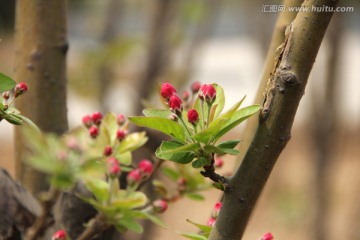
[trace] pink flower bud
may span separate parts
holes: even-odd
[[[269,232],[265,234],[264,234],[262,238],[260,239],[263,240],[273,240],[274,239],[273,235]]]
[[[64,230],[60,230],[58,231],[52,235],[52,240],[65,240],[67,239],[67,235],[65,231]]]
[[[119,176],[121,171],[121,168],[119,163],[117,159],[113,157],[107,159],[107,167],[110,177],[114,178]]]
[[[187,101],[189,99],[190,95],[189,91],[185,90],[187,91],[183,91],[181,95],[182,99],[185,101]]]
[[[146,159],[144,159],[139,162],[138,168],[140,171],[141,172],[146,175],[150,175],[153,171],[153,166],[152,162]]]
[[[160,199],[153,201],[153,206],[154,212],[159,213],[163,213],[167,210],[168,206],[167,202],[161,199]]]
[[[188,122],[194,125],[196,125],[197,121],[198,123],[199,117],[198,112],[194,109],[190,109],[188,112],[187,116],[188,118]]]
[[[91,116],[91,118],[94,124],[96,125],[100,125],[101,121],[103,117],[103,116],[101,112],[94,112]]]
[[[195,94],[199,91],[201,86],[200,82],[197,81],[193,83],[192,82],[191,89],[193,93],[194,94]]]
[[[126,121],[126,119],[124,115],[123,114],[119,114],[117,117],[117,122],[119,126],[122,126]]]
[[[129,185],[133,185],[140,182],[141,180],[141,173],[139,169],[134,169],[130,171],[127,176],[127,181]]]
[[[19,96],[27,91],[28,87],[26,83],[22,82],[18,83],[15,87],[14,91],[15,93],[15,97]]]
[[[214,101],[216,97],[216,90],[213,86],[212,84],[205,84],[201,86],[200,90],[198,95],[201,100],[204,100],[205,98],[205,101],[210,102]]]
[[[214,164],[215,168],[221,168],[223,166],[224,162],[221,158],[217,158],[216,157],[215,162]]]
[[[92,119],[90,115],[87,115],[82,118],[82,122],[86,128],[90,128],[92,124]]]
[[[96,138],[98,136],[99,132],[99,131],[98,127],[94,126],[91,126],[89,129],[89,133],[92,138]]]
[[[177,181],[178,185],[181,186],[185,186],[187,182],[185,178],[184,177],[180,177]]]
[[[164,99],[168,100],[173,94],[177,93],[176,89],[169,83],[163,83],[161,86],[161,95]]]
[[[217,202],[214,206],[213,210],[213,214],[212,214],[215,219],[216,219],[219,213],[222,206],[222,202]]]
[[[121,141],[125,138],[126,134],[125,131],[121,130],[120,128],[118,131],[117,129],[117,138],[120,142]]]
[[[104,149],[103,155],[106,156],[110,156],[112,153],[112,147],[110,146],[106,146]]]
[[[210,218],[207,223],[208,226],[213,227],[215,225],[216,221],[216,219],[214,218]]]
[[[169,100],[169,106],[171,111],[178,115],[180,115],[183,109],[182,102],[182,100],[175,94],[171,96]]]

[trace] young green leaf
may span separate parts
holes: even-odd
[[[203,195],[196,193],[186,193],[185,196],[193,200],[198,201],[203,201],[205,199]]]
[[[128,134],[123,141],[120,142],[117,153],[115,154],[120,154],[137,149],[142,146],[146,143],[148,139],[145,132],[137,132],[129,134]]]
[[[135,124],[142,127],[147,127],[164,133],[168,135],[181,141],[185,141],[185,135],[182,127],[176,122],[172,121],[172,120],[159,117],[146,117],[140,116],[138,117],[129,117],[128,119]]]
[[[205,225],[196,223],[188,219],[186,219],[186,221],[194,225],[195,226],[205,234],[208,233],[210,233],[212,229],[212,227]]]
[[[195,150],[199,147],[198,143],[196,143],[185,145],[176,141],[163,141],[160,147],[156,150],[155,154],[158,158],[173,161],[179,163],[185,164],[191,162],[195,156],[193,150]]]
[[[205,151],[214,153],[218,155],[230,154],[231,155],[236,155],[240,152],[239,151],[234,149],[228,148],[220,148],[216,146],[211,145],[207,145],[204,147]]]
[[[242,141],[238,140],[228,140],[230,141],[226,141],[219,144],[216,146],[219,148],[233,149]]]
[[[134,218],[128,217],[123,217],[125,218],[121,218],[116,225],[121,225],[127,228],[128,229],[133,231],[137,233],[141,233],[143,232],[143,228]]]
[[[179,173],[171,168],[167,167],[163,167],[162,170],[163,174],[172,180],[175,181],[179,178]]]
[[[178,232],[178,234],[185,237],[189,239],[196,240],[207,240],[208,238],[204,236],[199,234],[189,233],[182,233]]]
[[[97,200],[103,203],[104,203],[108,200],[110,188],[108,183],[105,181],[99,179],[93,178],[92,179],[88,179],[85,181],[85,185],[90,192],[94,195]]]
[[[159,117],[163,118],[168,119],[172,112],[169,110],[161,109],[157,109],[147,108],[149,109],[144,109],[143,112],[146,117]]]
[[[195,168],[200,168],[204,166],[205,165],[210,163],[209,159],[208,159],[204,157],[199,157],[199,158],[192,162],[192,166]]]
[[[15,87],[16,83],[14,80],[2,73],[0,73],[0,93],[2,93],[9,90],[13,89]]]

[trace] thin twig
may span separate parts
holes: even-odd
[[[78,238],[78,240],[86,240],[91,239],[102,232],[110,227],[110,225],[106,224],[105,221],[105,217],[103,214],[99,213],[91,220],[90,219],[90,224]]]
[[[60,190],[55,188],[51,188],[46,194],[45,192],[44,198],[41,204],[42,206],[42,211],[41,215],[37,218],[36,219],[34,223],[28,230],[25,237],[26,240],[33,240],[38,239],[43,236],[44,233],[46,229],[54,223],[54,221],[52,213],[52,208],[60,194]]]

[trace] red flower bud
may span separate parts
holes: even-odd
[[[187,91],[183,91],[181,97],[182,95],[182,99],[185,101],[187,101],[189,99],[190,95],[189,91],[185,90]]]
[[[102,113],[98,112],[94,112],[91,116],[91,118],[94,124],[96,125],[100,125],[101,121],[103,117]]]
[[[99,131],[98,127],[94,126],[91,126],[89,129],[89,133],[92,138],[96,138],[98,136],[99,132]]]
[[[82,123],[83,123],[85,127],[90,128],[92,124],[92,119],[90,115],[87,115],[82,118]]]
[[[180,177],[177,181],[178,185],[181,186],[185,186],[187,181],[186,180],[184,177]]]
[[[188,118],[188,122],[194,125],[198,122],[199,118],[198,112],[194,109],[190,109],[188,112],[187,116]]]
[[[113,157],[107,159],[107,167],[110,177],[114,178],[119,176],[121,171],[121,168],[119,163],[117,159]]]
[[[223,166],[224,162],[221,158],[216,158],[215,161],[214,166],[217,168],[221,168]]]
[[[213,217],[216,219],[219,213],[222,206],[222,202],[217,202],[214,206],[213,213]]]
[[[15,97],[16,97],[26,92],[28,88],[27,84],[23,82],[18,83],[15,87],[14,91],[15,93]]]
[[[193,93],[194,94],[195,94],[199,91],[201,86],[200,82],[197,81],[193,83],[192,82],[191,89]]]
[[[120,128],[118,131],[117,129],[117,138],[120,142],[121,141],[125,138],[126,134],[125,131],[121,130]]]
[[[103,155],[106,156],[110,156],[112,153],[112,147],[110,146],[106,146],[104,149]]]
[[[171,111],[178,115],[180,115],[183,109],[182,102],[182,101],[175,93],[174,95],[170,97],[169,102],[169,106]]]
[[[146,159],[144,159],[139,162],[138,168],[142,173],[146,175],[150,175],[153,171],[153,166],[152,162]]]
[[[64,230],[60,230],[58,231],[52,235],[52,240],[65,240],[67,239],[67,235],[65,231]]]
[[[216,221],[216,219],[214,218],[210,218],[207,223],[208,226],[213,227],[215,225]]]
[[[126,121],[126,119],[124,115],[123,114],[119,114],[117,117],[117,122],[119,126],[122,126]]]
[[[168,100],[172,95],[177,93],[176,89],[169,83],[163,83],[161,86],[161,95],[164,99]]]
[[[272,240],[275,238],[273,236],[270,232],[265,234],[264,235],[261,239],[262,240]]]
[[[204,100],[205,98],[205,101],[210,102],[214,101],[216,97],[216,90],[213,86],[212,84],[205,84],[201,86],[200,91],[198,95],[201,100]]]
[[[133,185],[140,182],[141,180],[141,173],[139,169],[134,169],[130,171],[127,176],[127,181],[129,185]]]
[[[153,201],[153,206],[154,212],[158,213],[162,213],[166,211],[168,207],[168,206],[167,202],[161,199],[160,199]]]

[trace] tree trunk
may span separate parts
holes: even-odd
[[[267,82],[275,66],[275,61],[279,53],[275,50],[284,42],[285,34],[285,30],[288,25],[295,19],[297,12],[283,11],[285,12],[280,13],[276,23],[269,48],[267,54],[263,71],[260,82],[258,87],[256,96],[255,97],[254,104],[261,104],[264,98],[264,93],[266,89]],[[245,154],[251,143],[251,140],[255,134],[256,130],[258,126],[258,119],[255,117],[248,119],[242,138],[243,142],[239,146],[240,153],[237,158],[237,162],[236,167],[240,165],[241,160],[244,158]],[[284,0],[283,5],[285,5],[285,10],[290,6],[300,6],[303,0]]]
[[[223,206],[216,223],[211,232],[209,239],[236,240],[241,239],[257,200],[281,152],[290,138],[291,129],[299,102],[304,93],[308,77],[313,65],[324,35],[333,13],[329,12],[304,11],[298,13],[294,21],[287,29],[284,43],[274,69],[268,82],[264,103],[259,118],[259,125],[252,142],[240,166],[235,174],[230,180],[230,188],[224,195]],[[308,0],[302,5],[306,7],[321,6],[335,7],[339,1],[315,0]]]
[[[24,0],[18,0],[16,4],[15,69],[15,80],[26,82],[29,86],[29,92],[17,101],[17,108],[26,116],[39,126],[41,130],[58,134],[64,133],[68,128],[66,102],[66,54],[68,49],[66,19],[66,0],[38,0],[34,1]],[[16,155],[16,178],[24,183],[24,184],[32,193],[36,194],[48,188],[48,184],[44,175],[24,165],[25,151],[24,140],[21,135],[19,129],[16,129],[15,141]]]

